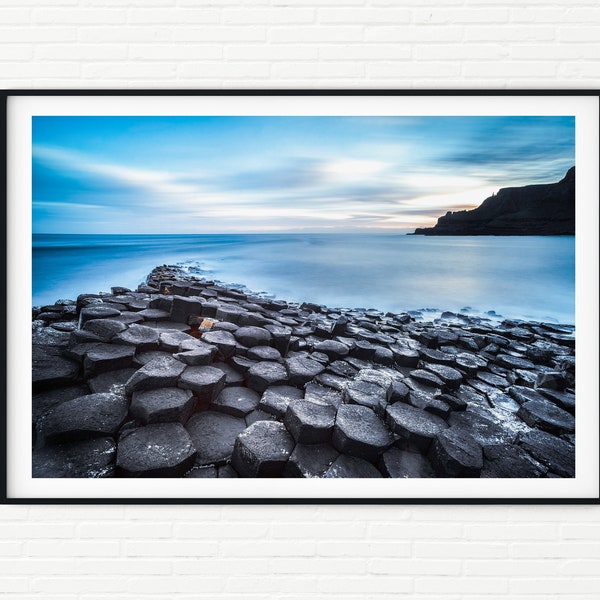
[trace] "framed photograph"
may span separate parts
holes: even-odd
[[[599,503],[598,293],[598,226],[599,94],[592,90],[308,91],[304,90],[110,91],[4,91],[6,166],[6,415],[1,500],[14,503]]]

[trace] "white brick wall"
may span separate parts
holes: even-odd
[[[598,600],[600,596],[600,507],[413,506],[0,506],[0,595],[16,599],[95,600],[152,598],[203,599],[378,599],[416,598],[420,600]],[[66,87],[247,87],[434,88],[439,87],[600,88],[600,9],[596,0],[505,0],[244,0],[0,0],[0,85],[5,88]]]

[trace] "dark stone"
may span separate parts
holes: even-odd
[[[459,371],[451,367],[445,365],[435,364],[427,364],[423,367],[428,371],[434,374],[450,389],[457,389],[460,387],[463,377]],[[414,377],[414,372],[410,374]]]
[[[262,361],[250,367],[247,373],[247,386],[260,393],[264,392],[269,386],[286,384],[288,376],[286,369],[282,364],[276,362],[266,361]]]
[[[374,383],[358,380],[354,380],[348,384],[344,392],[345,401],[351,404],[358,405],[369,408],[379,415],[383,417],[387,403],[387,393],[382,387]]]
[[[170,319],[175,322],[188,323],[189,317],[198,317],[202,315],[202,310],[203,302],[196,297],[185,297],[177,294],[173,299],[170,312]]]
[[[516,415],[531,426],[555,434],[571,433],[575,431],[575,417],[549,401],[545,400],[531,400],[521,405]]]
[[[336,418],[337,409],[333,405],[302,399],[291,401],[286,411],[284,421],[285,426],[292,435],[297,443],[306,444],[315,444],[326,443],[330,441]]]
[[[354,345],[349,352],[350,356],[360,359],[365,360],[372,360],[375,354],[376,349],[374,345],[368,341],[364,340],[358,340]],[[396,358],[396,354],[394,351],[394,355]]]
[[[125,386],[127,382],[137,370],[136,368],[129,368],[125,369],[120,369],[99,374],[88,380],[88,385],[92,393],[104,393],[108,392],[120,394],[125,394]]]
[[[345,361],[338,360],[331,363],[327,368],[328,372],[330,372],[340,376],[350,378],[354,378],[358,374],[358,370],[347,362]]]
[[[339,391],[344,391],[349,383],[349,379],[330,373],[324,372],[319,375],[315,378],[315,382],[323,386],[326,386]]]
[[[451,411],[455,411],[457,412],[466,410],[467,406],[467,402],[463,398],[456,396],[452,394],[443,394],[439,396],[436,399],[443,402],[449,406]]]
[[[445,421],[441,418],[424,410],[399,402],[388,406],[386,410],[386,422],[391,430],[402,438],[407,445],[423,452],[427,451],[433,440],[440,432],[448,427]]]
[[[518,446],[512,445],[493,445],[484,447],[484,465],[480,476],[483,478],[535,478],[543,476],[547,473],[547,468],[535,460],[524,450]]]
[[[454,365],[454,358],[452,354],[434,349],[429,349],[425,348],[420,350],[420,355],[422,360],[427,363],[431,363],[445,365],[450,366]]]
[[[120,369],[125,369],[132,366],[135,350],[133,346],[113,344],[96,344],[87,351],[83,361],[84,377],[89,378],[104,372]]]
[[[130,408],[131,415],[145,425],[162,422],[178,422],[184,424],[194,411],[197,401],[190,390],[169,387],[152,390],[134,392]]]
[[[406,402],[408,399],[410,390],[404,382],[397,380],[391,383],[387,391],[386,396],[388,403],[402,402]]]
[[[145,325],[131,324],[127,330],[119,333],[113,338],[113,342],[117,344],[122,344],[135,346],[138,351],[153,350],[158,348],[159,336],[159,332]]]
[[[95,335],[103,342],[109,342],[114,336],[128,328],[125,324],[116,320],[105,318],[107,319],[94,319],[86,321],[83,325],[82,329]]]
[[[482,446],[472,437],[461,430],[450,428],[438,433],[429,451],[428,456],[435,471],[440,477],[479,477],[483,464],[483,457]]]
[[[324,371],[325,367],[320,363],[307,357],[294,357],[284,360],[289,373],[289,383],[293,385],[302,386],[313,380],[318,375]]]
[[[181,346],[191,344],[193,348],[195,348],[200,345],[200,342],[188,334],[184,332],[176,330],[168,330],[159,332],[159,346],[160,350],[173,353],[182,350]]]
[[[185,426],[197,451],[196,460],[196,465],[221,465],[230,460],[237,436],[246,429],[246,424],[244,419],[220,412],[206,411],[193,415]]]
[[[558,406],[574,415],[575,413],[575,394],[567,392],[558,391],[541,388],[539,390],[540,394]]]
[[[274,414],[267,413],[261,410],[257,409],[246,415],[245,420],[247,427],[258,421],[262,421],[267,420],[265,421],[277,420]]]
[[[35,422],[46,414],[60,404],[78,397],[88,395],[90,391],[87,385],[80,385],[76,386],[72,386],[55,388],[32,395],[32,421]]]
[[[295,400],[302,399],[303,395],[302,390],[291,386],[283,385],[277,386],[269,386],[264,392],[259,402],[260,409],[277,417],[284,417],[290,403]]]
[[[447,418],[451,410],[449,405],[442,400],[439,396],[435,396],[430,393],[415,390],[411,390],[409,394],[408,402],[413,406],[431,413],[445,419]]]
[[[474,412],[471,408],[463,412],[452,412],[449,418],[448,422],[453,429],[460,430],[466,435],[470,435],[482,446],[501,444],[514,443],[516,439],[516,433],[506,428],[491,413],[487,416],[478,412]]]
[[[322,386],[316,383],[310,383],[305,386],[304,398],[313,402],[318,402],[324,404],[328,404],[333,406],[337,409],[342,403],[342,393],[329,387]]]
[[[488,384],[498,388],[505,389],[510,386],[508,380],[504,377],[493,373],[487,372],[479,372],[477,375],[478,379]]]
[[[247,358],[256,361],[272,361],[276,362],[281,361],[282,357],[280,352],[276,349],[272,347],[268,346],[256,346],[249,349],[246,354]]]
[[[234,333],[236,340],[241,344],[249,348],[252,348],[258,346],[270,346],[272,338],[271,334],[268,330],[261,327],[251,326],[245,326],[237,329]]]
[[[314,345],[313,349],[318,352],[322,352],[328,356],[330,360],[337,360],[342,359],[347,356],[349,352],[349,348],[344,344],[340,342],[333,340],[325,340]]]
[[[396,364],[401,367],[416,367],[418,364],[420,356],[417,351],[409,348],[405,348],[397,346],[391,348],[394,358]]]
[[[192,390],[195,396],[200,400],[210,402],[214,401],[224,387],[226,378],[225,373],[221,370],[211,366],[186,366],[179,379],[178,387]]]
[[[272,346],[278,350],[283,357],[287,354],[289,346],[291,334],[291,328],[282,325],[272,324],[268,324],[264,327],[272,334]]]
[[[84,324],[87,321],[95,319],[109,319],[120,315],[122,311],[97,304],[82,309],[80,313],[80,326]]]
[[[44,435],[49,442],[55,443],[68,442],[99,437],[114,436],[127,417],[128,409],[128,403],[126,398],[120,395],[109,393],[99,393],[79,397],[62,403],[56,407],[48,414],[44,424]]]
[[[508,369],[533,369],[535,365],[529,360],[524,358],[506,354],[498,354],[496,357],[495,362],[500,366],[504,367]]]
[[[79,378],[80,366],[77,362],[65,357],[61,348],[56,346],[46,346],[32,345],[32,379],[33,389],[36,390],[69,384],[74,382]]]
[[[428,371],[420,369],[412,370],[409,376],[413,379],[427,386],[435,388],[441,388],[443,384],[442,380],[434,374]]]
[[[360,458],[343,454],[341,454],[331,465],[326,472],[324,476],[326,478],[382,478],[383,476],[372,464],[365,460]]]
[[[217,411],[232,415],[238,417],[244,417],[257,408],[260,400],[260,395],[255,391],[245,387],[237,386],[232,386],[224,388],[213,402],[213,409]]]
[[[428,460],[422,454],[414,452],[409,452],[396,447],[392,447],[382,454],[380,461],[380,469],[385,476],[392,478],[429,478],[436,477]]]
[[[203,334],[201,340],[214,346],[218,349],[217,357],[222,360],[226,360],[230,358],[235,354],[236,346],[236,339],[229,331],[215,331],[209,331]]]
[[[61,445],[49,446],[39,449],[34,449],[32,459],[32,477],[37,478],[104,478],[114,476],[116,452],[116,445],[113,439],[109,437],[103,437],[95,439],[79,441]]]
[[[388,448],[393,441],[389,431],[381,419],[369,407],[357,405],[342,405],[338,410],[332,439],[333,445],[340,452],[375,462],[378,456]]]
[[[549,371],[540,373],[537,376],[535,387],[538,389],[542,388],[551,390],[562,391],[567,387],[568,381],[563,372]]]
[[[239,323],[240,317],[243,314],[247,311],[239,306],[233,304],[229,305],[223,304],[217,308],[215,317],[219,320],[237,324]]]
[[[562,477],[571,478],[575,476],[575,446],[547,432],[537,430],[533,430],[527,433],[519,435],[518,444],[535,459],[547,467],[553,472]]]
[[[295,446],[293,439],[283,424],[275,421],[257,421],[240,434],[236,439],[232,459],[232,465],[241,477],[280,477],[283,473],[287,462]]]
[[[534,400],[542,400],[545,398],[540,393],[530,388],[523,386],[519,386],[515,385],[508,388],[508,394],[521,405],[529,401]]]
[[[339,456],[339,452],[329,444],[312,444],[306,445],[298,443],[295,447],[286,465],[284,472],[284,477],[303,478],[322,478],[328,469],[335,460]]]
[[[169,356],[152,360],[139,369],[129,380],[126,384],[126,392],[131,395],[134,391],[147,390],[175,386],[179,377],[187,367],[184,364]]]
[[[117,473],[124,477],[180,477],[193,467],[196,452],[189,434],[180,423],[161,423],[149,425],[128,431],[121,435],[118,443],[117,456]]]

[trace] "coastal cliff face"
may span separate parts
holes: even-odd
[[[478,208],[467,211],[449,212],[438,219],[438,223],[433,228],[419,228],[415,230],[414,235],[575,235],[575,167],[571,167],[567,172],[564,178],[557,183],[508,188],[501,189],[497,194],[486,199]]]

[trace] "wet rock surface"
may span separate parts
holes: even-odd
[[[115,286],[110,293],[87,294],[34,310],[32,379],[33,477],[293,477],[298,478],[575,477],[575,374],[574,328],[563,325],[492,320],[449,312],[432,321],[421,321],[420,314],[384,314],[375,310],[330,308],[309,303],[297,304],[272,299],[188,275],[176,267],[157,267],[136,291]]]

